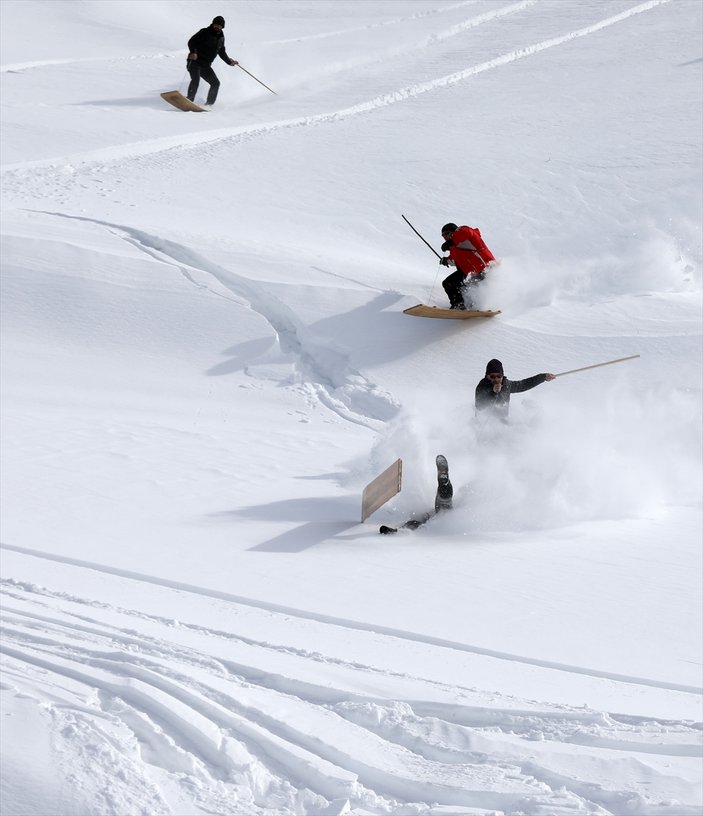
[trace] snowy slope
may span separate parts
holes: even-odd
[[[463,0],[339,0],[188,3],[171,0],[4,0],[0,6],[2,149],[2,644],[0,808],[4,814],[476,814],[693,816],[703,811],[701,534],[702,7],[698,0]],[[416,302],[446,303],[436,259],[400,218],[403,213],[438,250],[440,226],[449,220],[478,226],[501,263],[482,288],[482,304],[502,314],[484,321],[423,321],[401,313]],[[216,13],[226,17],[227,51],[278,94],[219,61],[219,103],[204,115],[169,108],[158,93],[185,86],[185,42]],[[513,398],[511,425],[497,430],[473,419],[473,392],[489,358],[499,357],[510,377],[565,371],[636,354],[638,359],[565,377]],[[432,507],[437,452],[448,455],[456,507],[416,532],[379,538],[377,529]],[[363,524],[359,524],[362,488],[399,456],[404,462],[404,490]]]

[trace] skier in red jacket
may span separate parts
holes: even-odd
[[[451,309],[466,309],[463,293],[467,287],[474,286],[484,279],[486,267],[496,260],[483,240],[479,228],[464,226],[459,227],[452,222],[442,226],[442,235],[444,242],[441,248],[443,252],[449,251],[448,257],[442,257],[439,262],[445,266],[455,265],[456,270],[441,282],[449,298]]]

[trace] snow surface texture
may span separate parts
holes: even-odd
[[[642,816],[701,814],[701,228],[702,12],[700,0],[373,0],[196,3],[171,0],[2,0],[2,641],[0,809],[4,816],[122,814]],[[447,220],[477,226],[501,262],[483,286],[481,305],[503,311],[490,321],[444,321],[409,318],[401,310],[420,302],[447,305],[436,259],[400,218],[403,213],[436,248]],[[278,94],[218,60],[220,99],[207,114],[183,113],[165,104],[159,92],[185,88],[186,41],[216,13],[226,17],[227,51]],[[513,398],[510,426],[491,427],[474,419],[473,390],[492,356],[515,378],[564,371],[634,354],[640,359],[564,377]],[[382,538],[376,531],[433,507],[436,453],[449,457],[455,509],[417,531]],[[394,500],[359,525],[362,488],[400,456],[405,486]]]

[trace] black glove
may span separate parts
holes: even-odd
[[[449,258],[445,257],[441,257],[439,263],[444,266],[447,267],[449,266]]]
[[[448,251],[453,245],[453,240],[449,239],[442,244],[441,249],[444,252]]]

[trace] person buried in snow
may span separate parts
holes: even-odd
[[[439,262],[445,266],[453,266],[457,269],[442,281],[442,285],[450,301],[450,309],[460,309],[473,308],[470,289],[485,279],[485,272],[488,267],[497,264],[494,256],[483,240],[479,228],[458,225],[451,222],[444,225],[441,230],[444,241],[441,248],[443,252],[449,252],[448,256],[442,257]]]

